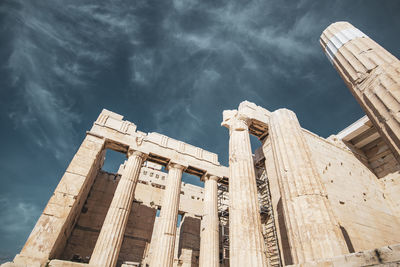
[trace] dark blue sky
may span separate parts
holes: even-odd
[[[2,148],[0,152],[0,262],[12,258],[21,248],[85,134],[103,107],[118,113],[138,125],[139,130],[147,132],[156,131],[219,154],[220,162],[226,165],[228,153],[228,131],[220,126],[223,109],[235,109],[242,100],[249,100],[270,110],[286,107],[296,112],[303,127],[325,137],[342,129],[363,115],[359,107],[323,53],[318,41],[321,33],[331,23],[341,20],[349,21],[399,58],[400,0],[383,0],[277,1],[225,1],[207,0],[141,1],[119,0],[106,1],[90,0],[73,1],[69,0],[1,0],[0,6],[0,115]]]

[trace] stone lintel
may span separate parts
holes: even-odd
[[[268,124],[269,119],[271,112],[266,109],[259,106],[251,102],[247,101],[244,101],[239,104],[238,111],[239,114],[250,119],[253,123]]]
[[[341,131],[336,135],[337,138],[344,141],[349,141],[358,135],[373,127],[373,126],[371,122],[367,116],[364,116],[358,120],[347,127]]]

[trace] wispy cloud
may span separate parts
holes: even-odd
[[[4,198],[0,198],[0,203],[1,211],[0,222],[1,228],[4,233],[10,237],[21,231],[26,231],[29,226],[29,228],[33,226],[37,219],[37,214],[40,214],[40,209],[35,205],[31,203],[16,201],[12,201],[9,199]]]
[[[12,201],[8,198],[0,197],[0,233],[2,237],[2,240],[8,242],[10,246],[6,247],[0,247],[0,263],[11,260],[15,255],[15,253],[13,245],[16,243],[20,245],[19,249],[21,249],[27,237],[34,225],[41,211],[35,204],[21,201],[14,199]]]
[[[15,122],[15,126],[25,131],[33,143],[54,153],[57,158],[61,158],[65,152],[70,150],[76,135],[76,126],[80,121],[82,116],[77,105],[77,99],[89,93],[87,89],[91,87],[98,71],[97,65],[107,65],[113,50],[104,44],[106,40],[122,34],[130,35],[135,29],[129,14],[125,10],[108,5],[104,5],[88,3],[80,5],[74,5],[57,0],[40,2],[18,1],[13,2],[8,1],[0,7],[8,19],[6,27],[13,30],[12,38],[8,40],[11,50],[6,67],[13,82],[12,86],[18,93],[20,97],[9,111],[9,118]]]

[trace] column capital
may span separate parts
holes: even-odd
[[[217,182],[218,182],[221,178],[215,175],[207,173],[206,173],[199,179],[204,182],[208,180],[213,180]]]
[[[182,169],[183,172],[188,166],[187,166],[177,163],[171,161],[167,164],[166,169],[168,170],[172,168],[181,169]]]
[[[236,110],[227,110],[223,111],[223,121],[220,125],[229,128],[227,129],[241,131],[246,130],[248,129],[250,122],[250,121],[249,117]]]
[[[127,153],[128,158],[132,156],[140,157],[143,158],[144,161],[146,159],[148,155],[142,152],[137,150],[129,149]]]

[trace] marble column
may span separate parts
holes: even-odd
[[[200,252],[199,267],[219,267],[219,231],[218,208],[218,204],[217,185],[218,177],[210,175],[206,175],[203,177],[204,181],[204,203],[203,207],[204,209],[203,216],[201,224],[200,243]]]
[[[320,42],[329,59],[337,70],[356,99],[391,149],[398,162],[400,161],[400,61],[386,50],[348,22],[335,22],[325,29],[320,38]]]
[[[137,151],[133,151],[129,153],[126,165],[116,189],[111,203],[102,227],[89,263],[94,266],[112,267],[116,265],[124,235],[125,230],[134,198],[134,194],[140,171],[146,155]]]
[[[167,183],[162,202],[160,216],[158,226],[158,239],[155,245],[150,266],[153,267],[172,267],[173,263],[176,234],[177,223],[181,186],[181,180],[183,171],[185,167],[181,165],[172,163],[167,166],[168,172]]]
[[[269,125],[269,129],[274,162],[276,170],[284,211],[288,237],[293,260],[293,264],[297,264],[314,260],[328,258],[347,253],[347,249],[337,221],[334,216],[328,200],[326,191],[321,181],[321,178],[316,168],[312,158],[310,149],[295,114],[291,111],[286,109],[279,109],[271,114]]]
[[[230,267],[248,266],[257,267],[262,266],[266,266],[265,247],[261,225],[255,173],[249,134],[248,125],[246,119],[239,116],[236,111],[224,111],[224,121],[222,125],[228,127],[230,132],[229,149],[229,225],[230,251]]]

